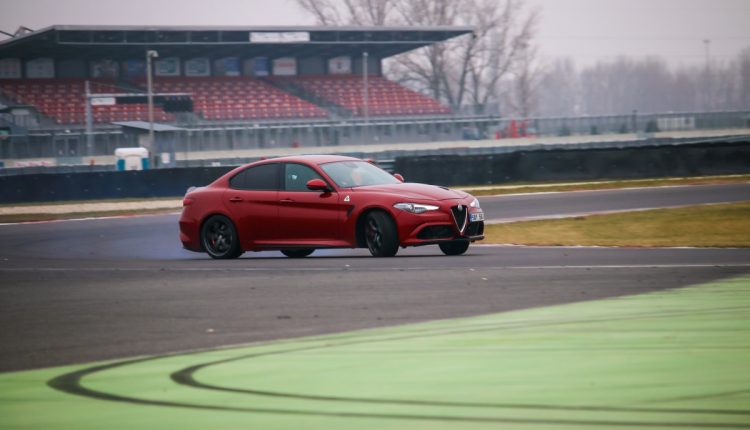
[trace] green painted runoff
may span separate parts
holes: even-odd
[[[0,374],[0,429],[288,429],[471,429],[702,428],[750,428],[750,276],[676,290],[498,314],[204,351]]]

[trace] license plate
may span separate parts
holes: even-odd
[[[482,212],[473,212],[475,213],[470,213],[470,222],[473,222],[484,221],[484,213]]]

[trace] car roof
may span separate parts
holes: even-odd
[[[339,161],[363,161],[360,159],[347,156],[324,154],[318,155],[304,155],[288,156],[263,160],[263,162],[301,162],[311,164],[321,164]]]

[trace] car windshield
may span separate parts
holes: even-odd
[[[375,185],[394,184],[400,183],[400,181],[385,171],[365,161],[342,161],[323,164],[320,166],[325,172],[338,186],[346,188]]]

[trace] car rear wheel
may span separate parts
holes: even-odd
[[[286,256],[292,258],[302,258],[307,256],[313,253],[315,249],[294,249],[292,250],[282,250],[281,252]]]
[[[449,242],[444,242],[439,244],[441,251],[446,255],[452,256],[453,255],[460,255],[464,253],[468,250],[470,244],[469,241],[453,241]]]
[[[235,227],[230,219],[222,215],[214,215],[205,221],[201,230],[201,239],[203,247],[208,254],[213,258],[218,259],[231,259],[239,257],[242,253],[239,242],[239,238]]]
[[[367,246],[371,254],[376,257],[388,257],[393,256],[397,253],[399,244],[396,226],[391,217],[382,212],[373,212],[367,215],[364,226],[364,234]]]

